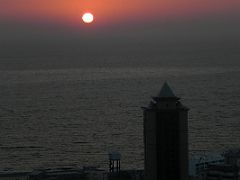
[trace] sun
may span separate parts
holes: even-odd
[[[94,17],[92,13],[86,12],[88,13],[84,13],[82,17],[83,22],[86,23],[92,23],[94,19]]]

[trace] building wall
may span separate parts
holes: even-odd
[[[178,178],[179,174],[179,158],[180,160],[179,153],[179,142],[178,138],[179,130],[179,116],[178,112],[174,110],[174,111],[170,110],[172,111],[158,111],[157,120],[157,152],[157,166],[158,172],[157,179],[162,179],[175,180]]]
[[[162,109],[150,109],[145,110],[144,115],[144,124],[145,146],[145,180],[188,180],[188,121],[188,110],[181,108],[173,107],[172,104],[174,103],[170,103],[171,107],[167,104],[169,108],[167,108],[161,104]]]
[[[180,129],[179,133],[180,151],[179,150],[180,156],[180,175],[182,178],[183,179],[187,179],[188,175],[189,159],[188,148],[188,111],[184,110],[181,110],[179,113],[179,119],[180,123],[179,125]]]
[[[156,179],[157,175],[157,168],[156,170],[157,165],[156,154],[157,156],[156,147],[155,149],[156,145],[156,113],[153,111],[146,112],[145,110],[144,115],[144,130],[145,156],[145,179],[152,179],[152,180]]]

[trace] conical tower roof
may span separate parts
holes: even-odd
[[[171,88],[169,86],[167,82],[165,82],[162,87],[159,94],[158,95],[159,98],[176,98],[176,96],[173,92]]]
[[[165,82],[162,87],[157,97],[154,98],[155,100],[160,99],[179,99],[173,92],[171,88],[170,87],[167,82]]]

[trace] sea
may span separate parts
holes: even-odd
[[[240,55],[239,48],[231,49],[202,46],[201,49],[186,48],[182,50],[170,52],[171,50],[147,54],[142,53],[122,54],[102,54],[83,56],[39,56],[1,57],[0,76],[0,172],[29,171],[36,169],[59,167],[75,167],[92,166],[108,169],[108,153],[118,151],[121,155],[121,169],[143,169],[144,157],[143,130],[143,111],[141,107],[147,107],[153,96],[157,95],[166,80],[176,95],[180,97],[183,104],[190,109],[188,122],[189,126],[189,156],[213,153],[220,153],[232,148],[240,148]]]

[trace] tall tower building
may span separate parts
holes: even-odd
[[[150,103],[149,107],[144,108],[144,133],[145,155],[145,180],[188,180],[188,108],[182,105],[179,100],[180,98],[176,97],[167,83],[164,83],[163,87],[157,97],[153,97],[153,101]]]

